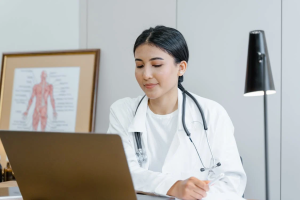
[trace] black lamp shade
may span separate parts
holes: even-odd
[[[260,30],[255,31],[251,31],[249,37],[248,55],[247,62],[246,78],[245,83],[245,87],[244,96],[257,96],[264,95],[263,75],[264,63],[266,68],[265,73],[265,78],[266,94],[272,94],[276,93],[272,75],[271,67],[269,57],[266,40],[264,31]],[[265,54],[265,63],[261,58],[260,54]]]

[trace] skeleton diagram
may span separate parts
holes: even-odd
[[[33,117],[32,125],[34,130],[37,131],[39,121],[41,121],[41,130],[44,131],[46,127],[48,115],[47,114],[47,100],[50,95],[50,99],[53,110],[53,115],[55,119],[57,115],[57,114],[55,110],[55,101],[53,97],[53,85],[46,82],[47,74],[45,71],[42,71],[41,76],[41,82],[37,84],[34,85],[33,89],[32,94],[28,103],[27,110],[22,114],[26,117],[27,116],[34,97],[36,97],[36,102],[34,110]]]

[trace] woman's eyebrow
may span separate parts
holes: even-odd
[[[165,60],[163,58],[159,57],[155,57],[153,58],[152,58],[148,61],[159,60]],[[142,59],[136,58],[135,61],[144,61]]]
[[[152,58],[148,61],[157,60],[165,60],[163,58],[159,57],[155,57],[153,58]]]

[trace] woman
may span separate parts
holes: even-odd
[[[241,163],[234,136],[234,128],[228,115],[222,106],[215,102],[193,94],[202,109],[207,123],[207,129],[205,133],[203,120],[195,102],[183,93],[184,89],[180,83],[186,70],[189,57],[189,51],[185,40],[181,33],[175,29],[163,26],[157,26],[144,31],[136,40],[133,51],[136,63],[135,74],[137,82],[145,93],[145,97],[129,98],[120,99],[111,106],[110,115],[110,122],[108,133],[118,133],[122,138],[123,143],[134,184],[136,190],[160,195],[173,196],[182,199],[201,199],[206,196],[208,192],[233,192],[242,196],[246,183],[246,176]],[[144,162],[138,160],[136,152],[137,144],[134,132],[141,132],[142,146],[147,157]],[[221,166],[214,168],[212,173],[208,169],[201,173],[200,168],[211,166],[213,162],[210,147],[216,162],[221,162]],[[225,173],[225,177],[212,186],[207,185],[210,181],[221,173]],[[185,124],[182,123],[182,103],[185,98]],[[203,166],[198,156],[197,150],[202,158]],[[190,138],[187,136],[186,129],[191,133]],[[209,148],[207,138],[209,142]]]

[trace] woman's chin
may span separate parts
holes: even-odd
[[[159,97],[159,94],[156,92],[147,92],[145,93],[149,99],[155,99]]]

